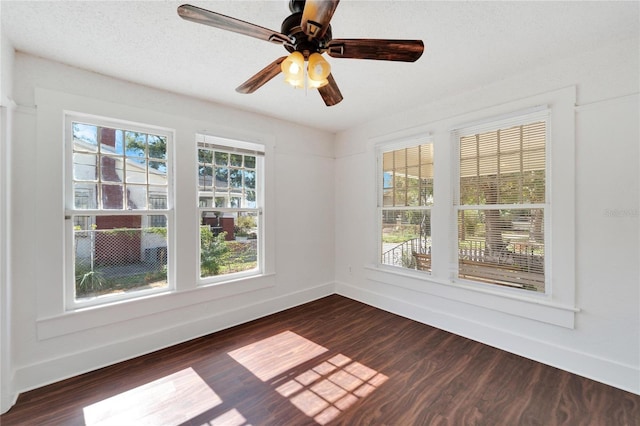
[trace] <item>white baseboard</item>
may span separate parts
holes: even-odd
[[[637,366],[627,365],[570,348],[531,338],[525,335],[473,322],[467,319],[440,311],[420,306],[382,294],[344,283],[336,282],[336,293],[398,315],[507,351],[611,386],[640,395],[640,370]]]
[[[93,347],[58,358],[45,361],[16,369],[14,377],[14,395],[34,389],[72,377],[181,343],[291,308],[329,295],[334,294],[334,283],[327,283],[316,287],[265,300],[255,304],[247,305],[199,318],[193,321],[175,325],[141,336],[131,337],[99,347]],[[3,412],[9,409],[15,402],[16,398],[11,399],[11,395],[7,395],[8,400],[3,402]]]
[[[4,414],[6,412],[15,404],[17,400],[18,394],[17,392],[2,392],[0,396],[0,414]]]

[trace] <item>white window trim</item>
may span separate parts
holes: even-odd
[[[35,130],[32,136],[36,142],[35,157],[36,183],[34,196],[45,209],[37,209],[29,214],[35,223],[35,232],[46,237],[37,246],[33,256],[37,257],[36,286],[36,331],[38,340],[45,340],[77,332],[106,326],[123,321],[140,318],[268,288],[276,286],[275,265],[275,217],[268,212],[273,212],[275,176],[275,136],[201,121],[187,117],[170,115],[144,108],[35,87],[36,108],[23,110],[34,123]],[[173,244],[181,247],[174,255],[176,267],[169,271],[176,290],[91,307],[66,310],[64,295],[64,253],[60,245],[64,238],[64,166],[65,152],[63,115],[67,111],[82,111],[84,114],[149,124],[176,129],[175,147],[181,144],[192,149],[175,149],[173,182],[179,182],[182,190],[174,194],[175,204],[181,207],[175,212]],[[264,270],[262,275],[229,281],[212,286],[197,286],[197,250],[186,246],[192,244],[195,233],[192,226],[196,221],[190,221],[197,213],[197,180],[192,170],[196,158],[195,135],[200,133],[220,135],[229,139],[250,141],[265,145],[264,216]]]
[[[65,111],[64,124],[64,134],[65,156],[64,168],[65,178],[65,232],[65,277],[64,281],[65,289],[65,310],[70,311],[90,307],[120,302],[126,300],[141,298],[160,293],[171,292],[175,290],[175,281],[173,271],[175,267],[174,250],[175,245],[174,232],[174,187],[173,182],[174,144],[175,134],[174,130],[167,128],[71,111]],[[143,210],[74,209],[73,170],[73,144],[71,139],[73,122],[80,122],[100,126],[163,136],[167,138],[167,210],[156,210],[148,208]],[[138,215],[143,216],[143,227],[146,223],[149,215],[155,213],[167,216],[167,286],[162,288],[141,290],[130,292],[110,294],[79,300],[75,298],[75,278],[73,236],[73,222],[70,218],[74,215],[101,216],[123,216]]]
[[[373,281],[529,319],[568,328],[574,328],[576,311],[575,280],[575,110],[576,86],[569,86],[564,88],[472,112],[417,126],[423,133],[433,135],[435,157],[434,196],[437,200],[432,211],[432,227],[433,247],[431,276],[381,267],[378,261],[372,256],[370,265],[365,267],[365,277]],[[451,279],[457,272],[457,257],[452,259],[453,247],[458,245],[454,223],[453,193],[457,178],[452,170],[456,164],[454,131],[463,127],[480,126],[503,119],[508,120],[527,113],[537,113],[547,105],[549,110],[548,131],[550,135],[547,160],[547,185],[553,186],[553,192],[546,191],[553,209],[545,218],[546,232],[551,236],[550,243],[545,249],[550,254],[545,261],[550,278],[545,294]],[[389,135],[371,138],[376,158],[378,145],[394,142],[404,132],[399,132],[392,139]],[[449,231],[439,230],[444,226]],[[376,166],[376,180],[379,172]]]

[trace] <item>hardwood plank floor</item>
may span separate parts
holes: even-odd
[[[11,410],[0,417],[2,425],[227,425],[518,425],[640,425],[640,397],[377,309],[336,294],[274,315],[25,393]]]

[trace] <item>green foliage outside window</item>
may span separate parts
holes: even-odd
[[[209,226],[200,226],[201,250],[201,277],[213,276],[219,274],[221,268],[225,262],[229,249],[226,243],[225,238],[227,234],[224,231],[216,236],[215,237]]]

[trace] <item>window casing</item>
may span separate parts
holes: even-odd
[[[431,211],[434,202],[433,191],[433,166],[434,162],[433,145],[427,139],[381,146],[378,153],[379,175],[379,201],[380,263],[384,265],[427,272],[431,272]]]
[[[264,147],[258,144],[232,140],[197,134],[198,207],[199,211],[200,249],[199,275],[201,284],[208,284],[261,274],[263,270],[263,183]]]
[[[575,313],[580,310],[576,305],[575,246],[575,178],[576,174],[575,131],[576,86],[570,86],[565,88],[419,125],[408,131],[397,131],[398,135],[429,134],[434,144],[436,164],[434,182],[438,201],[432,208],[432,242],[436,249],[433,253],[431,274],[416,274],[401,268],[390,268],[380,263],[379,230],[380,196],[376,197],[378,205],[377,214],[372,212],[371,244],[367,250],[371,265],[365,268],[365,275],[368,280],[486,309],[569,328],[575,328]],[[541,121],[546,121],[545,177],[543,230],[544,234],[544,291],[532,291],[518,287],[492,284],[458,277],[458,220],[460,165],[460,153],[457,147],[459,137]],[[397,135],[392,140],[386,135],[371,138],[373,159],[379,159],[380,147],[387,147],[394,140],[401,140]],[[514,208],[511,203],[497,208]],[[376,187],[381,190],[379,176]],[[378,162],[376,169],[380,173],[381,168]]]
[[[545,221],[548,214],[547,191],[547,180],[548,113],[544,111],[530,115],[511,119],[504,123],[489,123],[479,127],[461,128],[454,133],[457,143],[457,190],[454,199],[454,209],[456,216],[457,254],[457,278],[483,283],[517,288],[542,293],[546,293],[545,260],[545,249],[548,243]]]
[[[66,277],[66,304],[68,309],[105,303],[170,290],[172,286],[168,278],[170,246],[168,236],[171,231],[172,213],[171,156],[172,132],[165,129],[133,123],[122,122],[94,116],[67,114],[65,118],[65,142],[67,156],[65,201],[67,222],[71,225],[66,227],[67,272]]]

